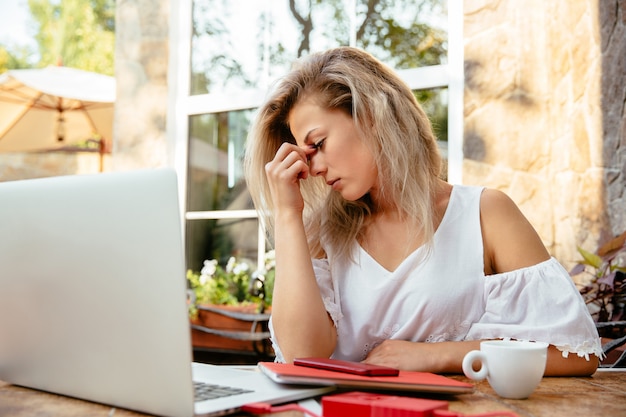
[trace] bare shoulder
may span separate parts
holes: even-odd
[[[522,221],[520,220],[527,221],[517,205],[507,194],[502,191],[495,189],[485,188],[482,192],[480,201],[481,211],[481,215],[484,215],[492,221],[505,221],[507,224],[513,220]]]
[[[516,206],[512,199],[505,193],[499,190],[485,187],[481,195],[481,209],[485,208],[490,209],[494,208],[498,206]]]
[[[485,253],[485,274],[508,272],[525,267],[531,266],[546,260],[550,257],[544,245],[536,231],[515,203],[508,195],[501,191],[493,189],[485,189],[481,195],[480,206],[480,213],[483,242]]]

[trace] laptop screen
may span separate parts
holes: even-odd
[[[158,402],[159,413],[165,412],[160,404],[169,404],[171,415],[193,415],[191,371],[192,355],[186,305],[186,284],[176,175],[172,169],[157,169],[114,173],[58,177],[0,183],[0,379],[11,383],[132,409],[145,408],[145,403]]]

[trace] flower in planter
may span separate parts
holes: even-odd
[[[187,270],[187,280],[191,293],[190,314],[193,318],[197,313],[197,305],[202,304],[229,305],[258,305],[262,311],[271,305],[271,296],[273,288],[275,262],[274,257],[274,251],[270,251],[265,254],[263,268],[255,270],[251,268],[251,261],[230,257],[225,267],[220,266],[216,259],[206,260],[200,272]]]

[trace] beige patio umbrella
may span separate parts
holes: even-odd
[[[109,76],[66,67],[51,67],[39,69],[10,70],[0,75],[0,152],[18,152],[41,151],[60,149],[84,150],[97,149],[100,153],[102,171],[102,155],[109,150],[112,137],[113,117],[113,107],[115,99],[115,79]]]

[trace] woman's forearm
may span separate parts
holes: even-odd
[[[426,343],[420,343],[396,340],[386,340],[370,352],[365,362],[392,367],[405,370],[440,373],[463,374],[462,365],[463,359],[470,350],[480,350],[480,341],[465,341]],[[598,365],[598,358],[594,355],[590,355],[589,360],[571,353],[566,359],[555,346],[549,345],[545,376],[587,376],[594,373]]]
[[[579,357],[574,353],[570,353],[567,358],[563,357],[562,352],[558,350],[555,346],[549,344],[547,355],[546,369],[543,376],[587,376],[593,374],[598,366],[598,358],[594,355],[590,355],[589,360],[583,357]],[[443,342],[447,345],[443,350],[444,354],[442,356],[445,360],[436,362],[443,367],[440,371],[448,373],[463,373],[462,366],[462,362],[465,355],[471,350],[475,349],[479,350],[480,346],[475,342],[468,341],[464,342]]]
[[[301,217],[297,214],[277,215],[275,232],[276,272],[272,309],[272,321],[275,337],[286,361],[291,362],[295,357],[316,356],[330,357],[335,347],[336,339],[336,331],[325,309],[315,277],[308,246]]]
[[[589,360],[583,357],[578,357],[578,355],[574,353],[570,353],[566,359],[563,355],[556,347],[551,345],[548,349],[548,358],[546,367],[545,376],[589,376],[595,372],[599,364],[599,360],[597,356],[593,355],[589,355]]]

